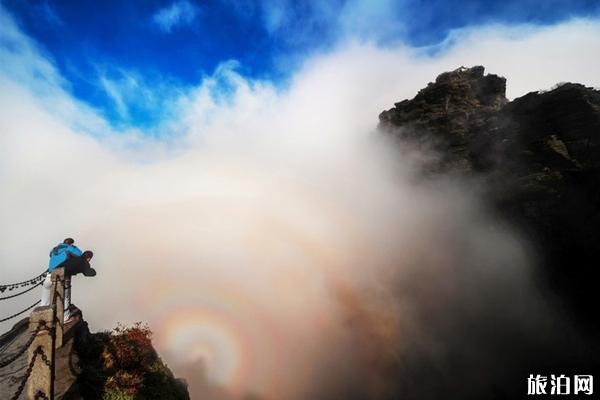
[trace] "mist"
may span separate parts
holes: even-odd
[[[93,249],[97,278],[74,278],[73,299],[94,331],[113,328],[117,323],[147,322],[153,331],[155,345],[166,362],[188,381],[193,398],[236,399],[250,394],[265,399],[439,398],[450,387],[454,396],[488,392],[490,381],[508,379],[544,359],[543,354],[558,343],[578,344],[562,314],[543,296],[533,269],[535,258],[522,235],[490,213],[477,190],[477,181],[446,177],[423,181],[418,173],[421,160],[436,156],[393,142],[376,129],[378,113],[400,100],[411,96],[439,73],[463,65],[484,64],[489,72],[506,76],[512,97],[568,80],[599,86],[599,59],[587,57],[600,46],[600,25],[587,21],[573,21],[549,29],[486,27],[459,32],[441,49],[385,48],[349,41],[329,53],[311,56],[283,88],[242,76],[233,62],[224,63],[213,74],[173,99],[179,117],[160,126],[158,135],[148,136],[134,129],[117,130],[94,110],[72,98],[51,62],[12,24],[12,45],[1,48],[5,62],[0,79],[0,199],[2,282],[34,277],[46,266],[48,249],[70,235],[82,249]],[[230,96],[217,95],[224,85],[232,91]],[[552,63],[558,53],[566,62]],[[463,387],[465,376],[475,386]]]

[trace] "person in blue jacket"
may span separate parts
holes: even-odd
[[[61,243],[54,247],[50,252],[50,257],[48,269],[49,273],[47,274],[43,284],[43,290],[42,294],[41,305],[50,305],[52,290],[51,274],[55,269],[64,267],[66,276],[71,276],[78,273],[82,273],[87,276],[95,276],[96,272],[88,263],[93,255],[91,251],[82,252],[79,248],[75,246],[73,238],[67,238]],[[69,306],[70,306],[71,293],[70,287],[65,287],[65,303],[64,320],[67,321],[70,316]]]
[[[81,256],[82,252],[79,248],[74,245],[74,239],[68,238],[61,243],[53,248],[50,252],[49,257],[50,257],[48,271],[51,273],[54,269],[58,267],[68,259],[74,256]]]

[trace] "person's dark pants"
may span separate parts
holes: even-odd
[[[66,261],[60,265],[65,268],[65,275],[70,277],[77,274],[81,273],[86,276],[96,276],[96,271],[92,268],[91,268],[89,263],[84,257],[78,256],[80,257],[72,257],[66,260]]]

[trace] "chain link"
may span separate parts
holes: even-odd
[[[33,308],[39,304],[40,302],[41,304],[41,300],[39,300],[33,304],[25,309],[19,312],[0,320],[0,323],[3,322],[20,315]]]
[[[43,281],[41,281],[36,284],[28,289],[27,289],[23,291],[9,296],[1,297],[0,296],[0,301],[10,299],[16,297],[17,297],[30,291],[43,284]]]
[[[17,400],[24,388],[26,383],[31,375],[34,366],[38,355],[41,355],[42,359],[49,368],[51,364],[43,350],[42,346],[38,346],[35,351],[26,371],[26,372],[21,379],[21,382],[17,390],[13,396],[10,400]],[[38,391],[35,398],[41,393],[41,395],[45,396],[44,392]]]
[[[26,281],[19,282],[11,284],[0,285],[0,293],[2,293],[7,290],[11,291],[15,289],[28,286],[34,284],[36,284],[44,280],[46,275],[48,271],[47,270],[35,277]]]
[[[42,391],[40,390],[38,390],[34,397],[34,400],[41,399],[45,400],[49,400],[48,396]]]
[[[21,394],[29,377],[30,377],[37,358],[38,354],[43,353],[43,349],[40,345],[35,351],[26,371],[22,378],[17,390],[10,400],[17,400]]]
[[[40,321],[39,325],[22,348],[16,353],[12,356],[4,360],[0,361],[0,368],[6,367],[19,358],[30,347],[34,340],[37,335],[44,326],[45,328],[45,321]]]
[[[36,350],[40,355],[42,359],[42,360],[46,366],[51,367],[51,361],[47,356],[43,350],[41,346],[39,346]]]

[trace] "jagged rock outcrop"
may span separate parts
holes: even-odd
[[[492,74],[484,75],[484,67],[478,66],[444,73],[417,94],[414,99],[401,101],[393,108],[380,114],[380,127],[396,137],[436,151],[440,157],[422,168],[428,173],[475,174],[483,184],[485,193],[500,215],[514,223],[531,237],[540,259],[540,265],[553,285],[563,293],[575,312],[593,329],[600,328],[594,305],[597,283],[600,273],[597,267],[600,257],[600,91],[578,84],[566,83],[544,92],[530,93],[508,103],[505,96],[505,79]]]
[[[441,171],[456,170],[466,171],[472,168],[468,155],[470,146],[475,135],[483,130],[488,123],[507,102],[505,95],[506,79],[493,75],[484,75],[484,68],[479,66],[470,69],[462,68],[439,75],[434,83],[430,83],[411,100],[404,100],[395,104],[394,108],[380,113],[381,126],[388,128],[402,128],[401,133],[397,129],[393,130],[405,139],[409,139],[422,146],[433,148],[441,157],[436,169]]]

